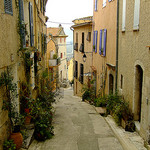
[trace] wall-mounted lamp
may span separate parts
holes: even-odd
[[[82,59],[83,59],[83,62],[86,62],[87,57],[85,53],[94,53],[92,52],[84,52]]]

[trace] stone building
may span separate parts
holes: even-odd
[[[67,80],[67,57],[66,44],[66,40],[67,36],[64,31],[63,27],[60,24],[59,27],[55,27],[53,28],[51,27],[47,28],[47,34],[50,34],[58,47],[58,58],[60,58],[60,64],[58,68],[59,72],[58,70],[59,81],[62,82],[65,80]]]
[[[46,41],[46,25],[45,8],[47,0],[40,1],[28,0],[15,0],[17,1],[11,0],[4,0],[0,2],[0,73],[7,72],[9,68],[11,73],[13,77],[13,83],[16,83],[17,87],[17,91],[18,97],[14,99],[13,103],[17,106],[14,107],[19,114],[23,110],[20,104],[20,92],[22,88],[22,83],[28,81],[28,85],[29,85],[32,98],[36,98],[37,92],[36,87],[37,83],[37,76],[40,76],[40,72],[38,70],[45,70],[45,63]],[[5,99],[3,96],[3,89],[4,88],[0,87],[0,150],[2,149],[3,141],[7,139],[10,133],[10,125],[8,117],[8,112],[2,109],[3,103],[3,99]],[[29,66],[28,71],[28,78],[27,76],[27,72],[24,61],[22,56],[26,56],[27,53],[31,62],[32,60],[32,66]]]
[[[110,1],[102,0],[104,1],[95,0],[94,3],[93,23],[93,36],[92,34],[93,40],[93,67],[92,65],[93,72],[93,76],[95,80],[95,86],[96,94],[101,93],[105,94],[114,93],[115,91],[115,83],[116,63],[116,38],[117,18],[117,1],[108,0]]]
[[[149,50],[150,43],[149,38],[150,40],[150,19],[148,19],[150,16],[150,1],[140,0],[121,0],[119,6],[119,42],[118,65],[118,88],[119,92],[123,95],[125,100],[129,102],[130,109],[134,115],[134,119],[136,122],[136,127],[140,134],[146,141],[150,141],[150,83],[150,69],[149,65],[150,55],[150,48]]]
[[[48,68],[48,71],[50,75],[51,85],[53,86],[54,90],[59,86],[58,83],[58,67],[60,64],[60,58],[58,58],[58,46],[53,38],[53,36],[47,32],[47,45],[46,60],[46,68]]]
[[[88,83],[88,79],[89,81],[91,79],[91,75],[92,57],[92,41],[91,37],[92,33],[92,16],[88,17],[86,17],[73,20],[74,25],[72,26],[73,30],[73,36],[74,42],[73,40],[74,46],[74,95],[82,96],[82,91],[83,85]],[[83,54],[87,58],[84,62],[83,58]]]

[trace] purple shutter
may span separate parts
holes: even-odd
[[[103,56],[106,56],[106,45],[107,33],[107,29],[104,29],[104,46],[103,51],[104,49],[103,54]]]
[[[95,48],[95,52],[97,52],[97,39],[98,31],[94,31],[97,33],[95,33],[96,35]]]
[[[102,30],[100,30],[100,35],[99,48],[99,54],[101,55],[102,43]]]
[[[93,37],[93,51],[95,51],[94,47],[95,45],[95,32],[94,30]]]

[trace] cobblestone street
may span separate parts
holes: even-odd
[[[121,150],[123,149],[118,140],[114,137],[113,133],[106,122],[105,122],[104,118],[99,115],[95,110],[93,106],[81,101],[81,98],[76,97],[72,94],[73,92],[71,88],[64,90],[64,98],[59,99],[54,106],[56,110],[55,112],[53,126],[54,124],[54,134],[55,134],[53,138],[44,142],[41,142],[33,141],[29,148],[29,150]]]

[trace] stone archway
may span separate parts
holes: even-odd
[[[141,119],[141,109],[142,99],[142,95],[143,79],[143,70],[141,66],[140,65],[136,65],[135,70],[135,89],[134,104],[134,117],[135,121],[139,121],[140,123]]]

